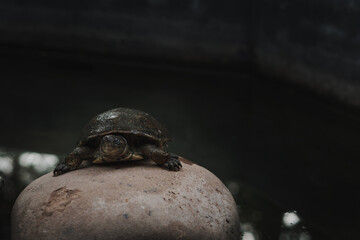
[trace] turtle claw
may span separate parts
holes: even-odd
[[[57,165],[53,172],[54,175],[57,176],[65,173],[71,170],[69,166],[63,163],[61,163]]]
[[[169,170],[174,171],[179,171],[182,167],[182,166],[179,159],[178,160],[178,156],[171,156],[169,160],[163,164],[163,167]]]

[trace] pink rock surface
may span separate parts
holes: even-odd
[[[124,163],[96,166],[88,166],[72,172],[56,177],[49,173],[39,178],[26,187],[15,202],[12,212],[12,239],[179,239],[240,239],[239,222],[236,205],[229,191],[217,177],[205,169],[182,158],[183,168],[178,172],[172,172],[155,166],[152,162],[142,161],[134,163]]]

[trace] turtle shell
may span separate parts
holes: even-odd
[[[148,143],[152,143],[161,147],[166,144],[169,140],[167,129],[160,124],[157,120],[150,115],[144,112],[138,110],[126,108],[116,108],[100,114],[94,117],[84,128],[78,142],[78,145],[87,145],[98,144],[98,140],[103,136],[109,134],[122,134],[127,140],[132,139],[137,139],[137,142]]]

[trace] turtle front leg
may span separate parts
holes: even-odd
[[[147,158],[152,160],[158,164],[169,170],[174,171],[179,171],[182,167],[182,166],[179,160],[179,157],[175,154],[167,152],[158,147],[154,145],[149,144],[144,146],[141,149],[143,153]]]
[[[75,170],[80,167],[81,162],[85,159],[91,158],[93,154],[93,149],[92,149],[88,147],[76,147],[72,152],[67,155],[63,161],[56,166],[53,172],[55,176],[57,176],[65,173],[69,171]]]

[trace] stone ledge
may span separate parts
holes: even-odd
[[[160,168],[149,161],[103,165],[97,166],[93,165],[56,177],[49,173],[39,178],[26,187],[19,196],[13,208],[12,215],[12,239],[179,239],[240,239],[239,222],[236,204],[231,194],[221,181],[206,169],[181,158],[183,166],[180,172],[173,172]]]

